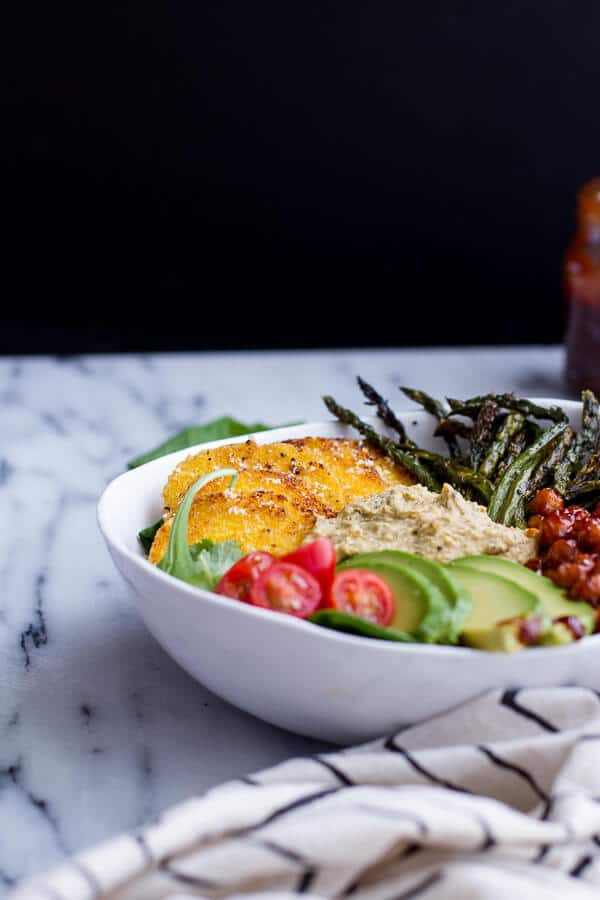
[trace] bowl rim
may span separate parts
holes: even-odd
[[[295,426],[287,426],[230,438],[201,443],[166,455],[120,474],[111,480],[104,489],[97,503],[97,519],[100,530],[109,548],[127,559],[136,569],[155,579],[164,586],[165,592],[173,591],[196,602],[200,599],[223,608],[231,608],[233,601],[211,591],[196,587],[167,574],[148,561],[143,555],[134,552],[112,531],[109,504],[115,494],[143,468],[147,472],[149,467],[162,468],[169,459],[173,465],[199,451],[255,439],[267,444],[266,435],[273,435],[274,441],[278,432],[297,433],[298,437],[311,435],[309,430],[339,424],[335,419],[319,420]],[[238,602],[235,606],[236,612],[243,616],[263,618],[282,628],[295,629],[322,639],[381,653],[408,653],[431,654],[455,659],[482,658],[482,654],[490,652],[464,646],[420,643],[406,643],[374,639],[321,627],[296,617]],[[528,657],[542,653],[545,659],[552,655],[581,652],[582,647],[600,639],[600,632],[566,645],[555,647],[532,647],[527,650]],[[535,402],[548,405],[560,405],[567,411],[576,411],[582,407],[580,401],[551,398],[528,398]],[[412,420],[430,418],[430,413],[417,409],[396,410],[399,417],[410,416]],[[494,654],[511,659],[513,654]],[[373,417],[364,417],[373,421],[378,421]]]

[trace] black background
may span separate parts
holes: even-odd
[[[600,172],[600,5],[596,0],[475,3],[423,0],[418,3],[376,2],[180,0],[112,3],[18,0],[4,34],[9,68],[2,209],[6,224],[1,352],[75,352],[99,350],[545,342],[562,338],[561,258],[573,227],[574,194],[582,181]]]

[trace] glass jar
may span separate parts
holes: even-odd
[[[570,387],[577,392],[587,387],[600,395],[600,177],[585,184],[578,195],[577,230],[565,256],[564,271],[568,321],[566,338],[567,352],[567,379]]]

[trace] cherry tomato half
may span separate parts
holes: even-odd
[[[389,625],[393,618],[395,610],[394,594],[389,584],[376,574],[364,569],[346,569],[336,575],[333,583],[329,605],[332,608],[349,613],[382,626]]]
[[[260,577],[263,572],[273,565],[275,559],[271,554],[264,552],[252,552],[236,562],[228,571],[219,582],[215,590],[217,593],[249,603],[249,596],[251,587]]]
[[[283,557],[281,561],[292,563],[310,573],[320,584],[323,598],[326,600],[329,596],[335,573],[336,557],[334,544],[330,538],[319,538],[309,544],[303,546]]]
[[[314,612],[319,607],[322,597],[321,587],[316,579],[308,572],[293,563],[285,562],[276,562],[262,573],[258,580],[252,585],[249,598],[251,604],[276,611],[290,614],[301,618],[305,618]]]

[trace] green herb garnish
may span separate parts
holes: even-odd
[[[239,544],[235,541],[214,542],[206,540],[192,546],[188,545],[188,524],[190,511],[196,494],[207,484],[219,478],[231,476],[230,488],[234,488],[238,475],[237,470],[230,468],[220,468],[203,476],[188,489],[176,513],[169,536],[169,540],[166,552],[158,567],[168,574],[201,588],[213,590],[223,575],[243,555]]]

